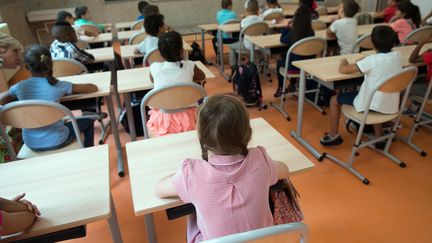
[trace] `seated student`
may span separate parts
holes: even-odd
[[[143,14],[144,18],[147,16],[151,15],[152,14],[159,14],[160,12],[158,7],[159,6],[150,4],[146,6],[145,6],[143,10]]]
[[[340,7],[338,15],[341,18],[333,22],[327,30],[327,34],[331,36],[336,36],[338,44],[340,48],[340,54],[342,55],[351,53],[354,46],[358,38],[357,27],[357,20],[353,18],[355,14],[359,11],[359,5],[355,1],[351,0],[343,0],[341,9]]]
[[[26,67],[31,73],[31,77],[14,85],[7,91],[0,94],[0,103],[3,104],[13,100],[13,99],[24,100],[37,99],[58,102],[63,96],[78,93],[92,93],[98,90],[97,86],[90,84],[75,84],[65,81],[60,81],[52,76],[53,70],[51,55],[48,49],[41,45],[31,45],[25,50],[24,61]],[[24,143],[31,149],[35,151],[43,151],[59,149],[66,146],[75,139],[75,134],[71,122],[64,124],[62,120],[55,123],[41,128],[27,129],[23,129],[23,135]],[[78,119],[77,121],[80,131],[84,133],[84,144],[87,148],[94,145],[94,129],[93,120],[89,119]]]
[[[258,15],[259,8],[257,0],[249,0],[248,2],[246,16],[241,22],[240,27],[241,25],[241,29],[243,29],[255,23],[264,21],[263,20],[263,18],[259,16]],[[235,69],[233,68],[237,65],[238,57],[236,51],[240,50],[240,44],[241,43],[237,42],[230,45],[230,50],[229,61],[232,68],[233,71]],[[252,47],[252,43],[246,39],[243,40],[243,45],[242,49],[246,49],[244,48],[251,49]]]
[[[182,37],[179,33],[173,31],[162,34],[159,38],[158,46],[161,56],[167,61],[163,62],[155,62],[150,65],[150,79],[154,84],[154,89],[159,89],[169,84],[173,84],[176,82],[187,82],[200,81],[205,79],[204,73],[197,67],[193,61],[188,60],[184,60],[183,55],[184,53]],[[150,115],[147,125],[151,134],[158,136],[174,133],[189,131],[195,129],[196,119],[196,108],[191,108],[181,112],[167,114],[162,111],[155,109],[151,109],[149,113]]]
[[[145,30],[148,35],[137,47],[135,50],[135,53],[140,53],[144,55],[144,57],[153,50],[158,48],[158,42],[159,38],[162,34],[167,32],[167,29],[164,23],[164,16],[160,14],[152,14],[147,16],[144,25]],[[146,65],[148,64],[143,64]]]
[[[74,20],[75,20],[72,14],[66,11],[62,10],[63,11],[59,11],[57,15],[56,22],[66,22],[70,24],[72,26],[74,26]],[[77,36],[83,35],[88,36],[94,36],[98,35],[94,33],[89,31],[83,30],[78,27],[77,28],[76,30]]]
[[[231,20],[234,20],[238,18],[236,12],[232,10],[232,0],[221,0],[221,9],[217,12],[216,17],[216,21],[218,25],[221,25]],[[224,45],[225,44],[230,44],[234,43],[238,41],[238,33],[229,34],[227,33],[222,33],[222,37]],[[217,31],[213,31],[213,33],[212,33],[214,37],[212,40],[213,47],[216,54],[218,53],[217,38]]]
[[[258,12],[262,11],[265,7],[265,0],[257,0],[258,4],[258,10],[259,8]],[[248,4],[249,0],[246,0],[244,4],[244,8],[247,9]]]
[[[263,13],[262,16],[264,18],[268,15],[270,14],[277,13],[283,14],[283,10],[278,3],[278,1],[276,0],[266,0],[267,8]]]
[[[411,3],[411,1],[404,0],[399,2],[394,21],[390,25],[397,34],[399,43],[403,43],[406,36],[411,32],[420,26],[421,22],[420,12],[418,6]],[[412,44],[412,42],[407,42],[407,44]]]
[[[366,106],[366,98],[368,94],[392,75],[402,70],[402,58],[399,52],[392,51],[395,41],[397,37],[395,32],[388,26],[377,26],[372,30],[371,38],[374,48],[378,54],[368,56],[360,60],[353,64],[349,64],[346,59],[343,59],[339,67],[339,72],[347,74],[359,72],[364,73],[364,80],[359,91],[341,93],[331,98],[330,105],[330,132],[320,139],[322,145],[327,146],[338,145],[344,142],[338,132],[341,108],[343,104],[354,106],[357,112],[362,112],[370,108]],[[373,97],[370,109],[385,114],[393,114],[399,111],[400,93],[384,93],[377,91]],[[381,124],[374,125],[375,136],[381,136],[382,130]],[[376,148],[383,148],[386,142],[380,142],[375,145]]]
[[[41,214],[36,206],[30,202],[24,199],[25,193],[23,193],[10,200],[0,197],[0,237],[14,234],[22,232],[29,228],[33,223],[36,219],[38,215],[39,217]]]
[[[101,32],[102,32],[110,25],[98,24],[91,20],[91,15],[90,11],[87,6],[80,6],[75,8],[75,12],[76,20],[75,19],[74,25],[78,27],[82,25],[92,25],[96,26],[99,30]]]
[[[375,17],[378,18],[383,18],[383,21],[386,23],[390,22],[390,21],[396,14],[398,7],[397,7],[400,1],[401,0],[388,0],[387,7],[382,10],[382,11],[377,13]]]
[[[309,9],[305,5],[301,5],[296,11],[291,22],[290,22],[289,26],[283,29],[280,39],[281,43],[287,44],[287,47],[285,47],[285,53],[282,54],[282,59],[277,62],[277,69],[275,70],[280,70],[281,67],[285,67],[286,56],[286,52],[293,44],[302,39],[308,37],[314,36],[314,31],[312,27],[311,20],[311,15]],[[291,54],[288,67],[288,73],[299,73],[299,69],[291,65],[292,62],[309,58],[307,57]],[[273,97],[280,97],[283,92],[283,83],[284,77],[277,71],[278,83],[278,87]],[[295,91],[295,80],[290,80],[290,91]]]
[[[312,20],[318,19],[319,18],[319,14],[318,13],[315,9],[317,8],[317,5],[315,1],[313,0],[300,0],[299,3],[300,7],[301,5],[305,5],[308,8],[311,15]]]
[[[138,4],[138,10],[141,14],[136,18],[136,21],[143,20],[145,19],[143,12],[144,8],[148,5],[150,4],[146,1],[139,1]]]
[[[187,237],[187,242],[198,242],[231,234],[243,232],[273,225],[273,219],[269,206],[269,188],[280,179],[288,178],[289,172],[287,165],[281,162],[275,161],[268,155],[265,148],[261,146],[248,148],[252,133],[247,109],[242,102],[233,96],[223,95],[216,95],[210,97],[199,110],[197,131],[202,153],[202,158],[196,159],[185,158],[176,174],[165,177],[158,182],[155,189],[156,195],[163,198],[177,196],[185,203],[192,203],[195,207],[197,213],[188,218]]]
[[[428,49],[421,54],[419,54],[423,46],[427,43],[432,42],[432,35],[429,36],[421,40],[411,54],[409,60],[412,63],[425,63],[427,66],[427,73],[425,82],[421,82],[421,81],[413,83],[410,91],[410,95],[415,96],[424,97],[426,93],[427,87],[432,80],[432,49]],[[415,101],[413,101],[407,111],[403,113],[410,114],[416,114],[419,108],[420,108],[420,104]],[[432,98],[432,92],[429,97]]]

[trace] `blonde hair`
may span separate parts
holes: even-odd
[[[12,37],[6,34],[2,33],[0,33],[0,48],[3,49],[8,50],[6,49],[13,48],[11,49],[22,51],[23,49],[23,47],[19,41]]]

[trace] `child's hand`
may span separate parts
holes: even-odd
[[[348,65],[349,64],[346,58],[342,58],[344,59],[341,59],[340,64],[341,65]]]
[[[22,199],[25,197],[25,193],[21,193],[23,194],[18,195],[12,199],[13,201],[24,204],[30,212],[32,212],[36,215],[41,215],[41,214],[36,205],[33,204],[29,201],[25,199]]]

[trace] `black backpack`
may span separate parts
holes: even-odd
[[[247,62],[247,63],[239,65],[236,67],[232,77],[234,91],[243,98],[244,103],[248,106],[253,106],[255,105],[259,107],[259,109],[266,108],[262,103],[262,91],[257,66],[251,62]]]
[[[204,64],[206,64],[206,61],[202,50],[199,45],[195,42],[193,42],[191,46],[192,48],[192,50],[190,54],[189,55],[189,60],[196,61],[200,61]]]

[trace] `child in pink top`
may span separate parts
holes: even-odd
[[[217,95],[210,98],[203,104],[198,115],[198,135],[202,151],[202,159],[187,159],[182,162],[181,167],[175,175],[165,178],[158,182],[156,189],[156,194],[161,197],[179,196],[184,203],[192,203],[195,207],[197,213],[188,220],[188,242],[198,242],[231,234],[274,225],[269,205],[269,187],[279,179],[288,177],[288,168],[284,163],[273,161],[262,146],[247,148],[252,135],[248,113],[243,103],[234,97],[230,96]]]
[[[183,43],[181,35],[178,33],[173,31],[162,34],[159,38],[158,43],[158,48],[162,57],[167,61],[163,62],[156,62],[151,64],[150,69],[150,78],[153,83],[154,81],[154,88],[158,89],[170,84],[174,84],[176,82],[186,82],[201,81],[205,79],[204,73],[197,67],[193,61],[187,60],[183,60]],[[150,117],[147,123],[150,133],[156,136],[160,136],[168,134],[189,131],[195,129],[196,119],[196,108],[191,108],[181,112],[168,113],[155,109],[151,109],[149,113]]]
[[[402,1],[398,4],[398,8],[396,12],[395,18],[396,20],[390,25],[393,29],[398,35],[399,42],[402,44],[406,36],[415,29],[420,26],[421,22],[420,12],[418,6],[414,5],[409,1]],[[412,42],[407,42],[404,44],[412,44]]]

